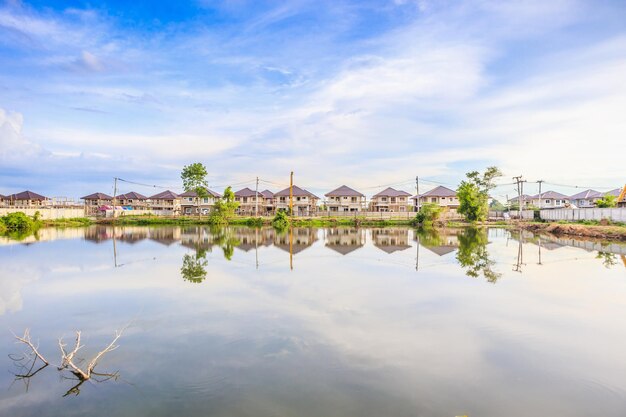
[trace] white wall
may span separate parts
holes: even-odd
[[[620,222],[626,222],[626,208],[582,208],[578,209],[563,209],[541,210],[540,215],[543,220],[567,220],[571,221],[588,220],[598,220],[607,219]]]
[[[40,212],[41,219],[46,220],[69,218],[85,217],[85,212],[83,208],[12,208],[0,208],[0,216],[4,216],[10,213],[18,212],[22,212],[29,216],[34,216],[36,212]]]

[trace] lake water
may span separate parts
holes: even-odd
[[[297,229],[280,234],[271,229],[182,227],[94,227],[85,229],[42,230],[37,239],[29,237],[21,241],[0,240],[0,361],[0,416],[354,416],[365,417],[406,416],[626,416],[626,246],[535,236],[498,229],[482,230],[417,231],[405,228],[363,229]],[[118,349],[105,355],[96,369],[102,373],[119,371],[119,378],[102,381],[90,380],[77,387],[71,373],[48,366],[29,378],[16,379],[13,374],[25,372],[13,362],[26,346],[14,343],[13,334],[29,329],[42,354],[55,364],[61,362],[57,340],[62,335],[70,345],[75,330],[81,330],[84,347],[77,355],[88,359],[109,343],[115,330],[126,327]]]

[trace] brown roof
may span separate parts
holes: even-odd
[[[252,197],[256,196],[257,192],[254,191],[247,187],[235,192],[234,195],[237,197]],[[261,193],[259,192],[258,194],[260,195]]]
[[[293,188],[293,195],[294,197],[303,196],[310,196],[314,198],[319,199],[319,197],[318,197],[306,190],[295,185],[291,188]],[[290,194],[290,189],[289,187],[285,189],[280,191],[273,195],[276,197],[288,197]]]
[[[81,199],[86,200],[111,200],[114,198],[104,193],[97,192],[83,197],[81,197]]]
[[[604,195],[603,194],[597,191],[591,189],[587,189],[589,190],[586,190],[571,196],[572,197],[568,197],[573,200],[580,199],[596,198],[600,198]]]
[[[193,191],[188,191],[183,193],[178,196],[182,197],[196,197],[197,195],[197,193],[196,192],[192,190]],[[223,196],[222,195],[216,192],[209,189],[206,189],[207,193],[211,196],[215,197],[216,198],[220,198]]]
[[[262,194],[264,198],[270,199],[274,197],[274,193],[269,190],[263,190],[265,191],[261,191],[261,195]]]
[[[178,198],[178,194],[175,193],[169,190],[167,190],[160,193],[154,195],[150,197],[150,199],[155,200],[172,200]]]
[[[571,198],[563,194],[553,191],[548,191],[540,194],[537,194],[531,197],[534,199],[557,199],[568,200]]]
[[[340,196],[359,197],[363,197],[365,196],[361,193],[345,185],[343,185],[338,188],[324,195],[328,197],[331,196]]]
[[[130,192],[128,193],[119,195],[115,198],[122,199],[128,199],[145,200],[148,198],[147,197],[143,195],[136,192]]]
[[[47,198],[47,197],[41,195],[33,192],[31,191],[25,191],[18,193],[7,196],[6,197],[7,199],[12,200],[39,200],[39,201],[48,199]]]
[[[421,196],[419,197],[453,197],[457,196],[455,191],[443,186],[437,186],[437,187],[429,191],[419,195]],[[412,197],[412,199],[416,199],[416,195],[415,197]]]
[[[390,187],[389,187],[384,190],[374,195],[373,197],[382,197],[380,196],[391,197],[410,196],[411,194],[407,192],[400,190],[396,190]]]

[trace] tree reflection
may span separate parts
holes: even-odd
[[[466,269],[466,275],[473,277],[478,277],[482,275],[488,282],[495,283],[502,275],[494,270],[495,261],[490,258],[487,248],[488,240],[486,229],[467,228],[458,234],[459,248],[456,258],[460,265]]]
[[[604,266],[604,267],[608,269],[617,264],[617,258],[616,254],[608,252],[599,251],[597,255],[596,254],[596,259],[601,259]]]
[[[181,269],[181,274],[184,280],[194,283],[200,283],[205,280],[207,273],[206,268],[208,264],[206,257],[206,250],[198,248],[195,254],[185,254],[183,257],[183,263]]]

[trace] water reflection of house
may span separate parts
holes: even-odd
[[[180,240],[182,246],[196,250],[210,250],[216,245],[216,241],[218,237],[205,227],[199,226],[193,226],[191,227],[185,227],[181,229],[181,236]]]
[[[102,226],[95,226],[84,229],[84,239],[89,241],[98,243],[115,238],[117,241],[130,243],[132,244],[147,239],[155,241],[169,246],[173,243],[181,240],[181,229],[176,227],[166,228],[148,228],[140,226],[124,226],[120,227]]]
[[[409,244],[409,230],[400,228],[376,228],[371,230],[373,244],[378,248],[388,253],[405,250],[411,247]]]
[[[237,248],[246,252],[262,246],[271,246],[274,241],[275,232],[274,229],[266,228],[257,228],[242,227],[238,228],[233,228],[233,236],[238,240],[239,244]]]
[[[325,246],[343,255],[345,255],[364,246],[365,242],[365,229],[347,228],[333,228],[326,231],[326,241]]]
[[[291,241],[291,251],[295,254],[300,252],[311,246],[314,242],[318,240],[317,231],[316,229],[308,228],[295,228],[290,231],[286,231],[283,233],[277,233],[274,238],[274,245],[279,248],[288,252],[290,251],[290,239]]]
[[[421,246],[425,248],[439,256],[443,256],[453,252],[459,248],[459,243],[458,239],[456,235],[439,235],[436,240],[432,240],[421,236],[415,238],[416,242],[417,240]]]

